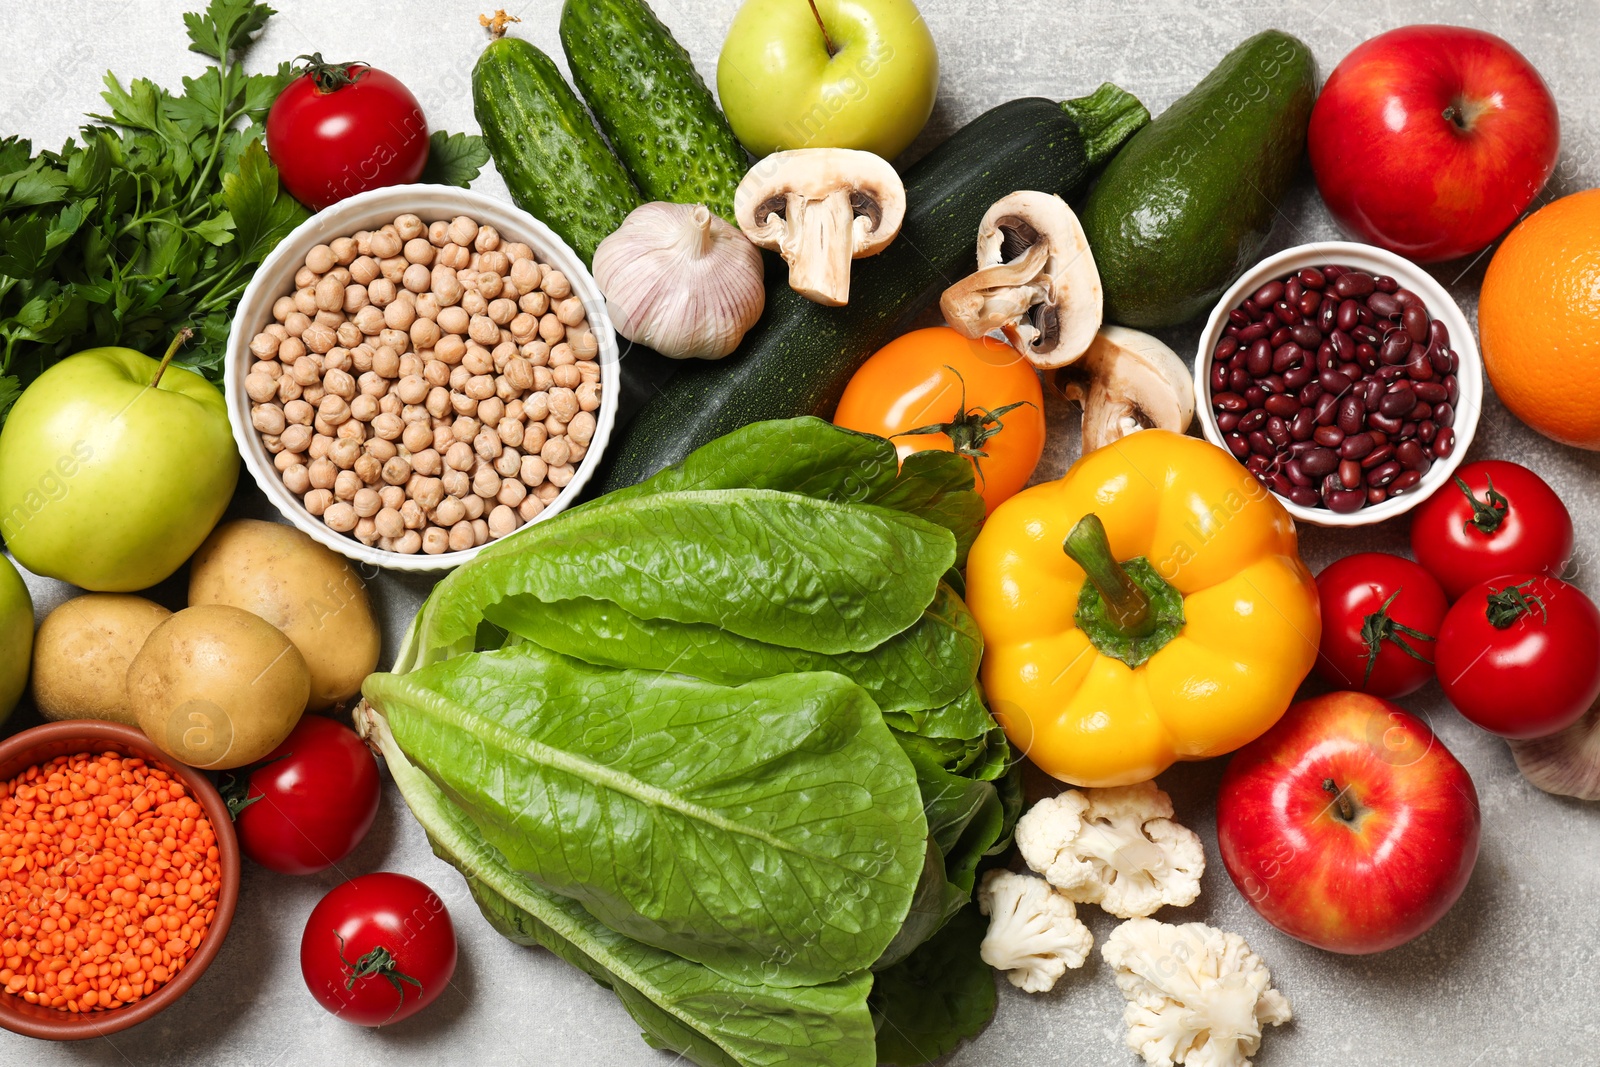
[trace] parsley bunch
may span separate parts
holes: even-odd
[[[0,420],[27,384],[60,358],[94,345],[120,345],[144,351],[163,349],[182,326],[191,326],[196,337],[179,362],[218,379],[232,313],[257,264],[309,213],[284,190],[263,146],[266,112],[297,71],[285,62],[269,73],[249,75],[242,68],[241,56],[275,10],[253,0],[211,0],[204,13],[183,15],[191,50],[214,60],[198,77],[184,77],[182,94],[175,94],[143,78],[125,86],[108,72],[102,96],[108,109],[59,150],[33,154],[30,141],[14,136],[0,138]],[[422,179],[466,185],[482,161],[477,137],[433,135],[439,155]]]

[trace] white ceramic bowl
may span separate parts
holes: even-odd
[[[398,215],[412,212],[427,222],[463,215],[496,228],[504,239],[530,245],[539,259],[563,272],[584,304],[590,326],[598,341],[602,396],[595,433],[574,478],[533,521],[537,523],[560,513],[575,500],[596,470],[611,434],[617,409],[619,349],[603,298],[587,268],[565,242],[535,218],[504,200],[449,186],[411,185],[391,187],[357,194],[313,216],[290,233],[263,262],[244,293],[231,328],[226,358],[225,390],[234,437],[247,469],[270,501],[287,520],[319,542],[353,560],[386,569],[415,572],[434,572],[452,569],[470,560],[482,547],[460,552],[406,555],[366,546],[352,537],[335,532],[311,514],[284,485],[250,417],[251,403],[243,388],[252,358],[248,346],[253,336],[272,321],[271,307],[279,297],[294,290],[293,279],[312,247],[390,222]]]
[[[1451,455],[1434,463],[1415,490],[1344,515],[1321,507],[1304,507],[1278,495],[1278,499],[1297,521],[1325,527],[1355,527],[1378,523],[1410,511],[1451,478],[1473,441],[1483,402],[1483,368],[1474,332],[1463,313],[1444,288],[1423,269],[1400,256],[1377,247],[1353,242],[1317,242],[1289,248],[1263,260],[1243,275],[1223,294],[1210,316],[1200,340],[1194,367],[1197,416],[1206,439],[1221,447],[1226,447],[1211,404],[1210,374],[1213,352],[1227,325],[1229,313],[1264,284],[1309,266],[1336,264],[1392,277],[1424,300],[1431,317],[1443,321],[1459,359],[1457,372],[1458,396],[1454,418],[1455,443]]]

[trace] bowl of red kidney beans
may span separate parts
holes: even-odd
[[[1299,520],[1321,526],[1355,526],[1379,522],[1410,510],[1451,478],[1473,439],[1483,399],[1482,365],[1471,326],[1447,292],[1423,269],[1385,250],[1355,242],[1320,242],[1289,248],[1262,261],[1227,290],[1208,319],[1195,362],[1196,407],[1206,439],[1230,451]]]

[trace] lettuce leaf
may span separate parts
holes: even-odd
[[[734,983],[695,963],[632,940],[607,928],[576,903],[539,888],[517,874],[499,852],[486,842],[469,817],[430,778],[408,760],[380,717],[368,718],[368,737],[378,742],[395,783],[429,837],[435,852],[461,872],[486,918],[503,935],[520,944],[541,945],[615,992],[654,1047],[672,1049],[704,1067],[872,1067],[875,1061],[873,1023],[865,1005],[872,979],[862,972],[816,986],[785,987]]]
[[[877,1063],[913,1067],[945,1056],[965,1040],[978,1036],[992,1020],[997,1004],[994,973],[979,957],[979,947],[988,926],[974,906],[968,906],[902,963],[876,975],[869,1003],[876,1029]]]
[[[503,651],[465,655],[406,675],[374,674],[364,685],[365,698],[386,720],[396,742],[465,810],[486,839],[530,882],[581,903],[589,914],[620,934],[703,964],[724,977],[743,984],[812,985],[869,968],[901,928],[925,860],[928,831],[916,774],[865,691],[836,673],[795,674],[729,687],[661,672],[601,668],[523,643]]]

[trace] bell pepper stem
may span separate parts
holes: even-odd
[[[1068,534],[1063,544],[1064,552],[1083,569],[1106,603],[1108,620],[1122,637],[1138,637],[1150,634],[1158,621],[1151,611],[1150,596],[1137,585],[1113,556],[1104,526],[1095,514],[1091,513],[1079,520]]]

